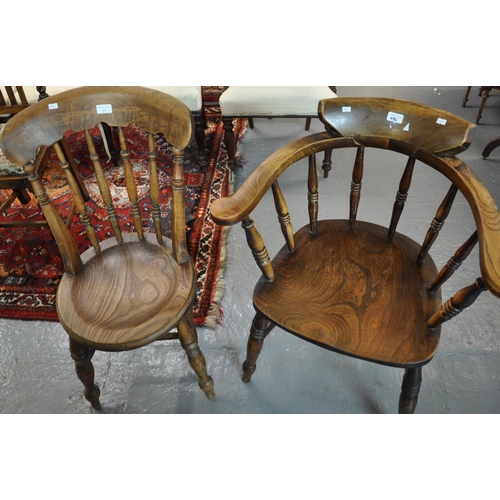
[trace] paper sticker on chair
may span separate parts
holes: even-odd
[[[388,121],[392,123],[400,124],[403,122],[404,116],[404,115],[397,113],[393,112],[389,112],[387,116],[387,121]]]
[[[96,110],[97,114],[108,114],[113,112],[112,109],[112,105],[110,104],[103,104],[101,105],[96,105]]]
[[[350,114],[351,110],[351,107],[349,106],[343,106],[342,108],[342,112],[349,112]]]
[[[445,124],[446,126],[447,120],[442,118],[438,118],[436,123],[444,126]]]
[[[48,109],[51,110],[58,109],[58,104],[56,103],[51,103],[49,104],[48,105]]]

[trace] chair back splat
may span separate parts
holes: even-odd
[[[119,351],[138,348],[157,340],[179,339],[198,378],[199,385],[210,399],[214,399],[213,380],[207,375],[205,360],[199,348],[192,312],[196,289],[196,273],[187,251],[183,172],[184,150],[193,137],[194,123],[190,110],[179,100],[163,92],[143,87],[81,87],[62,92],[30,106],[11,119],[5,128],[2,140],[2,149],[9,160],[25,170],[56,241],[64,264],[65,273],[58,288],[56,303],[59,320],[70,337],[70,350],[76,365],[76,371],[85,388],[85,395],[94,408],[100,408],[98,387],[94,383],[91,358],[94,350]],[[81,254],[72,234],[55,209],[34,167],[33,161],[39,148],[53,147],[66,177],[76,208],[91,246]],[[81,190],[80,173],[71,167],[64,145],[66,131],[83,132],[101,199],[107,211],[109,231],[98,231]],[[128,127],[132,124],[139,129],[147,145],[147,157],[149,182],[150,210],[141,209],[136,178],[127,139]],[[118,130],[121,165],[101,164],[96,143],[101,122]],[[159,180],[157,141],[158,133],[172,146],[171,175],[172,198],[161,200],[162,184],[169,180]],[[117,197],[107,180],[122,169],[128,200],[120,199],[120,213],[114,203]],[[162,233],[162,206],[171,205],[171,238]],[[133,221],[133,232],[123,226],[124,219],[123,210],[126,204]]]
[[[455,156],[470,146],[475,126],[451,113],[408,101],[380,98],[347,98],[323,99],[319,105],[319,115],[327,131],[296,140],[278,150],[261,164],[231,197],[218,200],[212,204],[211,215],[218,224],[231,225],[242,221],[253,254],[263,273],[254,290],[253,301],[256,313],[251,329],[246,359],[243,365],[243,381],[248,382],[255,371],[257,360],[267,335],[276,326],[305,340],[338,353],[405,370],[399,403],[400,413],[414,413],[422,377],[422,367],[431,361],[438,347],[442,324],[454,318],[473,303],[482,292],[487,290],[500,298],[500,214],[490,194],[466,164]],[[317,153],[354,148],[354,163],[349,176],[351,181],[347,219],[319,219]],[[423,169],[429,173],[424,180],[442,175],[447,190],[437,202],[435,216],[430,222],[423,244],[397,230],[405,216],[405,210],[415,172]],[[476,227],[472,235],[466,234],[460,247],[439,272],[430,254],[459,192],[464,196]],[[278,178],[290,167],[302,168],[304,158],[308,158],[306,178],[309,223],[294,233],[284,194],[278,184]],[[251,214],[271,186],[285,245],[271,260],[263,240],[271,235],[259,234]],[[388,176],[393,177],[392,164],[402,156],[402,173],[394,200],[379,191],[364,195],[371,186],[362,186],[373,161],[381,154],[386,155]],[[441,288],[470,254],[474,246],[478,246],[480,276],[443,303],[441,299]],[[389,217],[386,227],[360,218],[360,207],[375,200],[378,205],[387,205]],[[326,178],[321,184],[323,191],[329,185]],[[341,176],[341,161],[332,171],[338,170]],[[383,150],[377,156],[369,150]]]

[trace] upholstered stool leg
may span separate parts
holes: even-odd
[[[228,153],[228,165],[231,170],[234,170],[236,167],[236,143],[235,136],[233,128],[233,118],[223,118],[224,129],[225,133],[224,139]]]
[[[84,393],[85,397],[90,403],[94,409],[100,409],[101,405],[99,400],[100,392],[99,388],[94,382],[94,368],[91,360],[95,351],[88,348],[80,344],[71,338],[70,339],[70,350],[71,356],[75,363],[76,374],[85,387]]]
[[[418,396],[422,380],[422,367],[411,369],[406,369],[403,380],[399,404],[399,414],[413,414],[415,410],[418,400]]]
[[[471,88],[471,86],[468,86],[466,90],[465,96],[464,96],[462,104],[462,107],[465,107],[467,102],[468,102],[468,98]]]
[[[198,152],[198,161],[199,165],[204,172],[208,164],[208,160],[206,152],[205,129],[204,119],[200,113],[193,113],[195,124],[195,139],[197,144]]]
[[[487,98],[488,100],[490,89],[491,91],[491,87],[485,87],[482,93],[482,98],[479,109],[476,119],[476,124],[479,124],[480,120],[482,117],[482,112],[485,105]]]
[[[179,338],[184,349],[188,357],[189,362],[199,379],[198,383],[200,387],[205,393],[210,400],[214,400],[216,396],[213,387],[214,384],[212,378],[207,374],[206,363],[204,356],[199,347],[198,342],[197,334],[194,322],[192,310],[190,310],[178,325]]]
[[[244,383],[250,382],[252,376],[256,369],[256,361],[262,349],[265,339],[275,325],[266,319],[259,313],[257,313],[254,318],[251,329],[251,331],[247,346],[247,357],[243,364],[243,374],[242,379]]]

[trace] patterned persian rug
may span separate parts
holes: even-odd
[[[207,117],[206,141],[209,164],[206,172],[202,173],[196,163],[196,146],[194,142],[186,150],[185,173],[187,234],[189,251],[197,270],[198,288],[194,312],[197,325],[215,327],[221,316],[219,304],[223,291],[223,273],[225,257],[225,229],[215,225],[211,219],[209,209],[210,203],[217,198],[228,196],[232,189],[232,175],[226,168],[227,154],[223,141],[222,121],[217,111],[217,101],[206,105]],[[62,262],[54,251],[54,242],[48,228],[0,228],[0,317],[27,320],[57,321],[55,306],[55,293],[63,271]],[[69,132],[66,137],[67,141],[84,179],[91,198],[88,204],[91,215],[97,222],[100,237],[110,231],[108,224],[103,221],[105,209],[99,194],[91,162],[83,152],[85,141],[83,133]],[[146,165],[147,153],[146,136],[133,126],[126,130],[138,187],[139,195],[145,195],[148,189]],[[64,217],[68,212],[71,202],[69,191],[54,154],[44,175],[43,180],[58,211]],[[171,149],[162,136],[156,136],[160,175],[164,180],[162,190],[162,212],[167,215],[170,210],[171,189],[169,178],[172,164]],[[101,163],[106,166],[107,175],[113,180],[115,198],[125,200],[127,196],[123,176],[108,159],[97,128],[94,133],[97,141]],[[14,205],[0,219],[36,219],[42,217],[34,199],[26,206]],[[90,246],[79,218],[75,216],[71,229],[75,235],[81,252]],[[118,210],[123,231],[132,230],[133,224],[128,213]],[[244,132],[244,122],[239,119],[236,123],[239,139]],[[170,228],[166,221],[163,229],[166,236],[170,236]],[[150,207],[141,199],[142,210],[146,213]],[[0,200],[4,199],[7,193],[0,192]],[[145,229],[149,230],[149,222],[145,221]]]

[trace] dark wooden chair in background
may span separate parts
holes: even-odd
[[[253,129],[254,125],[253,118],[289,118],[304,117],[306,121],[305,129],[309,130],[312,118],[318,118],[318,104],[321,99],[336,97],[336,87],[330,86],[230,86],[220,96],[219,102],[224,124],[225,142],[228,152],[228,165],[233,171],[236,166],[236,140],[233,128],[233,119],[238,118],[248,118],[249,127]]]
[[[482,112],[492,89],[500,90],[500,87],[487,87],[483,86],[479,88],[479,93],[478,95],[482,98],[479,107],[478,113],[476,117],[476,124],[479,124],[480,120],[482,117]],[[468,86],[462,102],[462,107],[465,107],[472,87]]]
[[[24,167],[59,247],[65,270],[58,289],[56,303],[59,320],[69,336],[71,354],[76,366],[76,372],[85,387],[85,396],[94,408],[100,408],[100,390],[94,382],[94,370],[91,360],[95,350],[122,351],[139,348],[158,340],[179,339],[198,378],[200,387],[211,400],[215,397],[212,378],[208,376],[204,357],[199,347],[192,312],[196,289],[196,273],[186,248],[183,161],[183,151],[192,139],[194,124],[190,110],[177,99],[158,91],[141,87],[84,87],[67,91],[28,108],[11,119],[5,127],[2,144],[5,156],[13,163]],[[92,247],[80,255],[73,237],[52,205],[31,161],[40,147],[54,145]],[[104,241],[99,241],[72,171],[68,167],[67,159],[59,142],[67,130],[85,131],[90,158],[94,166],[101,195],[108,212],[110,229],[114,236]],[[123,233],[119,223],[106,177],[100,164],[90,132],[103,118],[110,126],[118,128],[123,168],[136,233]],[[148,133],[150,193],[155,234],[143,231],[143,215],[139,209],[137,189],[124,130],[130,122]],[[174,158],[172,182],[172,239],[163,237],[161,227],[162,218],[154,136],[161,131],[172,146]],[[58,109],[49,109],[49,105],[56,102]]]
[[[31,200],[30,192],[33,191],[27,175],[22,168],[7,162],[3,162],[0,155],[0,189],[5,193],[10,193],[4,198],[0,197],[0,215],[5,214],[10,207],[18,200],[22,206],[28,204]],[[43,86],[31,87],[0,87],[0,140],[1,140],[4,124],[8,120],[34,103],[48,97]],[[49,226],[44,218],[38,219],[28,219],[20,217],[15,219],[0,219],[0,227],[24,227]],[[40,178],[42,178],[52,153],[52,148],[42,147],[38,153],[34,163],[35,170]],[[77,173],[77,167],[64,139],[61,143],[73,172]],[[67,218],[67,226],[71,225],[75,211],[75,207],[73,203]],[[81,193],[87,201],[89,195],[79,177],[78,177]]]
[[[39,86],[33,87],[13,86],[0,86],[0,123],[6,123],[10,117],[24,109],[30,105],[46,97],[45,91],[45,87]]]
[[[455,155],[468,147],[474,125],[447,112],[402,100],[367,98],[338,98],[320,102],[320,116],[328,131],[299,139],[280,149],[258,167],[233,196],[215,201],[211,207],[211,215],[218,224],[231,225],[241,222],[253,255],[263,275],[255,287],[253,301],[256,312],[248,342],[248,351],[243,367],[243,381],[249,383],[265,339],[275,326],[321,347],[353,357],[405,370],[399,405],[400,413],[414,413],[421,382],[422,367],[431,361],[439,345],[441,325],[472,304],[481,292],[488,290],[500,298],[500,214],[488,191],[469,168]],[[401,155],[405,166],[395,198],[388,199],[387,206],[392,216],[386,227],[358,219],[365,156],[371,148],[391,151]],[[397,230],[411,183],[416,162],[437,171],[450,181],[449,188],[437,210],[422,245]],[[354,148],[355,155],[351,187],[348,219],[318,220],[318,183],[316,154],[330,149],[345,157],[342,148]],[[460,191],[466,197],[477,227],[439,273],[429,252],[447,217],[455,196]],[[309,223],[297,232],[293,232],[289,212],[278,179],[283,172],[304,158],[309,162],[296,165],[308,169],[307,179]],[[285,244],[272,260],[250,214],[271,187]],[[481,276],[445,302],[441,303],[441,286],[455,271],[478,242]],[[371,192],[367,197],[367,201],[385,195]],[[394,176],[394,167],[388,171],[389,178]]]

